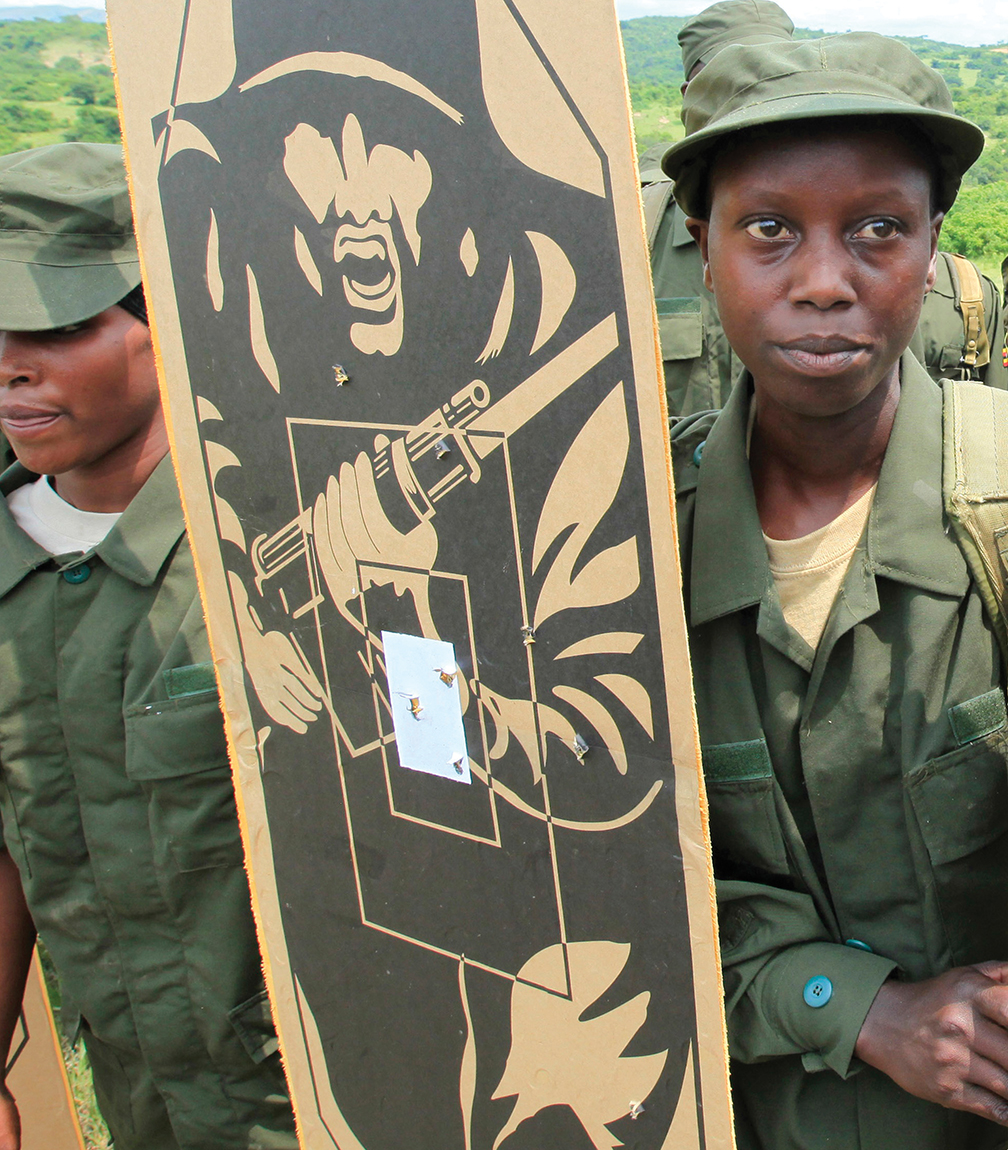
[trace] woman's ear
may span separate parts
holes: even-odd
[[[931,255],[926,284],[926,292],[930,292],[935,285],[937,274],[937,257],[940,232],[944,217],[944,212],[937,212],[931,218]]]
[[[708,254],[709,220],[689,216],[686,220],[686,227],[700,248],[702,258],[704,283],[708,290],[713,290],[713,284],[710,276]]]

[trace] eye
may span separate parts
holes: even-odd
[[[887,240],[899,234],[900,229],[896,222],[888,219],[876,219],[861,226],[855,233],[855,238],[879,240]]]
[[[87,325],[86,320],[81,322],[69,324],[51,329],[49,333],[54,336],[69,336],[74,335],[84,330]]]
[[[766,240],[776,240],[785,238],[791,235],[790,230],[780,221],[771,217],[757,219],[750,222],[745,229],[748,234],[757,239]]]

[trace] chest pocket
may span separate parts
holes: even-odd
[[[700,298],[695,297],[658,299],[656,303],[663,360],[683,360],[699,358],[703,351],[703,322]]]
[[[765,874],[784,875],[789,873],[787,854],[776,808],[774,779],[767,744],[763,738],[744,742],[706,746],[701,749],[708,801],[714,854]]]
[[[167,701],[130,707],[125,714],[126,774],[147,793],[150,829],[157,862],[171,870],[186,872],[242,863],[243,857],[221,711],[216,688],[194,690]]]
[[[906,777],[907,790],[930,861],[948,939],[955,963],[964,965],[1008,952],[1008,732],[1003,695],[996,699],[1001,721],[993,731],[991,722],[975,727],[975,715],[995,693],[953,709],[953,730],[976,736],[972,741],[921,766]]]

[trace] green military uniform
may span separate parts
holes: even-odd
[[[911,355],[902,360],[902,395],[868,524],[816,652],[784,621],[769,566],[746,457],[749,386],[738,387],[717,419],[712,412],[679,422],[672,432],[678,516],[695,693],[711,822],[740,1150],[793,1147],[808,1150],[982,1150],[1008,1145],[1008,1130],[918,1099],[852,1057],[859,1030],[880,984],[893,973],[916,982],[955,966],[1008,956],[1008,724],[999,652],[961,551],[946,531],[942,508],[942,397]]]
[[[704,286],[700,251],[685,226],[686,215],[672,199],[657,229],[651,252],[651,262],[668,406],[671,415],[688,414],[723,406],[733,385],[741,375],[744,367],[729,345],[721,324],[714,295]]]
[[[853,1056],[860,1030],[879,989],[890,976],[919,982],[961,965],[1008,956],[1008,715],[1000,650],[963,554],[947,530],[943,508],[942,392],[909,351],[900,359],[900,398],[866,526],[815,650],[785,621],[760,524],[746,451],[752,379],[745,375],[722,411],[680,419],[671,434],[687,617],[717,888],[739,1150],[1000,1150],[1008,1145],[1008,1129],[919,1099]],[[662,160],[684,211],[705,212],[712,156],[733,135],[788,121],[882,116],[896,133],[908,122],[922,132],[934,160],[934,198],[943,212],[953,203],[963,175],[983,149],[983,132],[955,114],[945,83],[904,46],[867,33],[753,48],[727,47],[690,85],[684,102],[688,134]]]
[[[971,377],[1001,389],[1008,389],[1008,373],[1001,354],[1005,339],[1004,318],[999,289],[990,278],[976,270],[982,288],[984,319],[988,340],[990,362],[968,374],[963,371],[966,337],[963,314],[959,303],[961,292],[951,256],[940,251],[937,262],[937,279],[933,289],[925,298],[918,329],[909,347],[934,379]]]
[[[247,1150],[252,1147],[297,1147],[262,977],[215,679],[171,461],[166,458],[94,552],[54,558],[21,530],[0,498],[0,797],[5,845],[18,865],[29,909],[57,967],[68,1011],[78,1011],[99,1102],[120,1150]],[[17,464],[0,481],[3,496],[33,477]]]

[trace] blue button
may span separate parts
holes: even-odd
[[[851,938],[844,941],[846,946],[861,950],[870,953],[874,953],[872,947],[868,944],[860,940]]]
[[[806,983],[803,992],[803,998],[806,1004],[813,1008],[819,1008],[827,1004],[833,995],[833,987],[830,979],[824,976],[815,976]]]
[[[75,584],[79,584],[84,582],[90,577],[91,569],[87,563],[83,563],[67,569],[62,572],[64,578],[68,583]]]
[[[693,462],[695,466],[700,467],[703,453],[706,441],[704,440],[698,445],[693,454]]]

